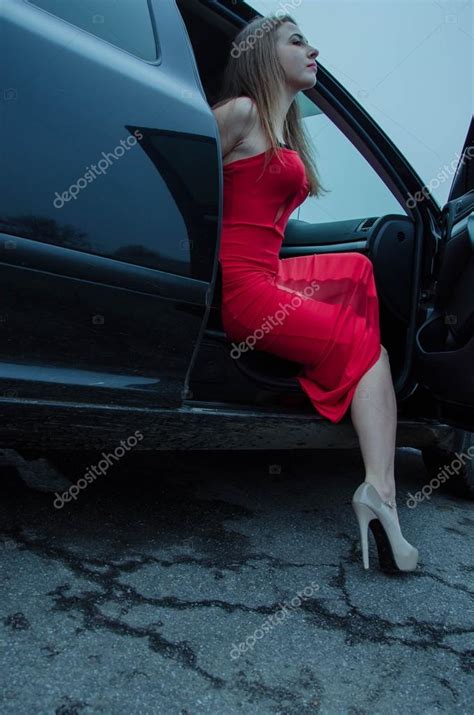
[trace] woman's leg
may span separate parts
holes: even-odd
[[[371,483],[377,490],[383,500],[395,499],[396,491],[394,475],[394,466],[397,420],[397,404],[391,375],[388,354],[383,345],[379,360],[364,375],[358,383],[351,405],[351,416],[354,427],[359,438],[360,446],[365,468],[365,480]],[[394,515],[398,516],[395,508]]]

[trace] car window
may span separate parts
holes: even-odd
[[[30,3],[53,14],[58,17],[100,38],[145,60],[152,61],[157,60],[156,46],[152,23],[147,0],[29,0]]]
[[[318,198],[308,197],[290,217],[317,223],[377,216],[389,213],[394,213],[407,215],[406,209],[397,200],[365,158],[321,109],[300,92],[297,97],[306,133],[314,150],[314,156],[321,183],[329,191]]]

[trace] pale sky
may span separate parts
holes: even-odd
[[[473,0],[291,0],[279,2],[272,0],[246,0],[263,15],[285,10],[294,17],[311,44],[319,50],[318,61],[352,93],[404,154],[426,184],[446,165],[456,159],[456,151],[460,154],[474,108],[473,66],[474,52]],[[442,205],[447,199],[452,176],[433,189],[434,198]]]

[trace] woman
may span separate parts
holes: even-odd
[[[368,569],[368,523],[377,541],[380,564],[385,571],[415,570],[419,552],[402,537],[396,509],[394,471],[396,427],[396,403],[387,352],[380,342],[378,298],[370,259],[356,252],[324,254],[278,259],[289,215],[309,196],[320,196],[321,187],[295,99],[298,92],[315,86],[318,51],[307,43],[291,15],[256,18],[236,36],[224,77],[223,97],[213,106],[221,141],[224,170],[224,199],[222,232],[219,258],[222,274],[222,322],[228,338],[240,342],[240,349],[260,349],[303,364],[297,379],[317,411],[334,423],[341,421],[350,405],[352,421],[359,438],[365,469],[365,480],[357,489],[351,502],[359,522],[364,568]]]

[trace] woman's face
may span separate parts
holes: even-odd
[[[316,76],[317,71],[315,58],[319,55],[319,51],[308,44],[302,32],[297,25],[290,22],[286,22],[278,28],[277,39],[277,55],[286,75],[287,82],[298,91],[313,87],[317,81]]]

